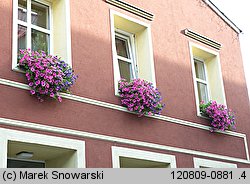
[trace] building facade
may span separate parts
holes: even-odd
[[[86,167],[90,168],[109,167],[165,167],[169,168],[196,167],[250,167],[248,144],[250,140],[250,110],[239,40],[240,29],[231,21],[213,4],[208,0],[168,0],[148,1],[130,0],[123,1],[119,0],[1,0],[0,5],[0,15],[5,19],[1,22],[0,69],[0,147],[0,167]],[[70,65],[78,76],[77,81],[72,88],[72,94],[62,94],[63,99],[61,103],[48,98],[42,103],[28,93],[29,88],[24,72],[18,67],[17,56],[18,49],[26,49],[43,50],[48,53],[59,56]],[[121,77],[128,80],[139,78],[152,82],[160,91],[166,106],[160,115],[139,117],[122,106],[118,92],[118,82]],[[210,133],[209,120],[200,115],[199,102],[213,100],[232,109],[236,117],[237,127],[235,131],[218,132]]]

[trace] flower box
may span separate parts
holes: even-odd
[[[48,55],[43,51],[31,51],[30,49],[20,50],[18,59],[19,67],[25,71],[29,87],[31,88],[30,93],[35,96],[42,102],[46,96],[56,99],[61,103],[62,99],[59,93],[60,92],[70,93],[69,88],[74,84],[77,77],[73,72],[72,68],[66,63],[56,56]]]
[[[225,105],[219,104],[218,105],[216,101],[211,101],[207,103],[201,102],[200,106],[200,110],[201,114],[202,115],[209,118],[210,120],[211,132],[218,131],[232,130],[236,129],[235,123],[236,125],[234,113],[229,109],[227,109]]]
[[[119,87],[118,87],[121,100],[121,104],[126,107],[127,107],[128,111],[135,112],[140,117],[144,115],[149,115],[160,114],[165,105],[161,102],[162,100],[160,92],[155,88],[154,87],[152,83],[145,80],[139,79],[135,79],[128,83],[125,79],[121,79],[119,82]]]

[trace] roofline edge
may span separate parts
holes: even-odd
[[[230,19],[212,2],[209,0],[203,0],[203,2],[204,2],[219,16],[235,31],[239,34],[242,33],[242,30]]]

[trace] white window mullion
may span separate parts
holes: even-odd
[[[32,45],[31,44],[31,0],[27,0],[27,48],[30,48],[30,50]]]
[[[29,25],[27,23],[23,21],[17,20],[17,24],[20,25],[27,27]]]
[[[197,78],[196,77],[196,81],[204,84],[207,85],[207,81]]]
[[[119,56],[117,55],[118,60],[122,60],[123,61],[131,64],[132,62],[132,60],[127,58],[125,58],[121,56]]]
[[[137,61],[136,56],[135,52],[136,54],[135,45],[135,35],[133,34],[130,35],[130,40],[128,40],[132,43],[130,43],[131,57],[133,61],[132,66],[133,76],[134,78],[138,78],[138,74]]]
[[[50,35],[51,33],[51,31],[47,29],[40,27],[32,24],[30,25],[31,29],[35,29],[36,30]]]
[[[211,97],[211,93],[208,79],[208,75],[207,71],[208,73],[207,67],[204,61],[205,78],[206,78],[207,94],[209,102],[211,99],[212,101]]]

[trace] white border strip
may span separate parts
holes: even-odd
[[[245,159],[240,158],[232,157],[216,154],[209,153],[193,150],[168,146],[152,143],[122,138],[104,135],[75,130],[44,125],[28,122],[22,121],[3,118],[0,118],[0,124],[22,128],[30,129],[49,132],[52,133],[74,136],[85,138],[89,138],[118,143],[142,147],[155,149],[159,150],[170,151],[181,153],[206,157],[218,159],[225,160],[233,162],[237,162],[246,164],[250,164],[250,161]]]

